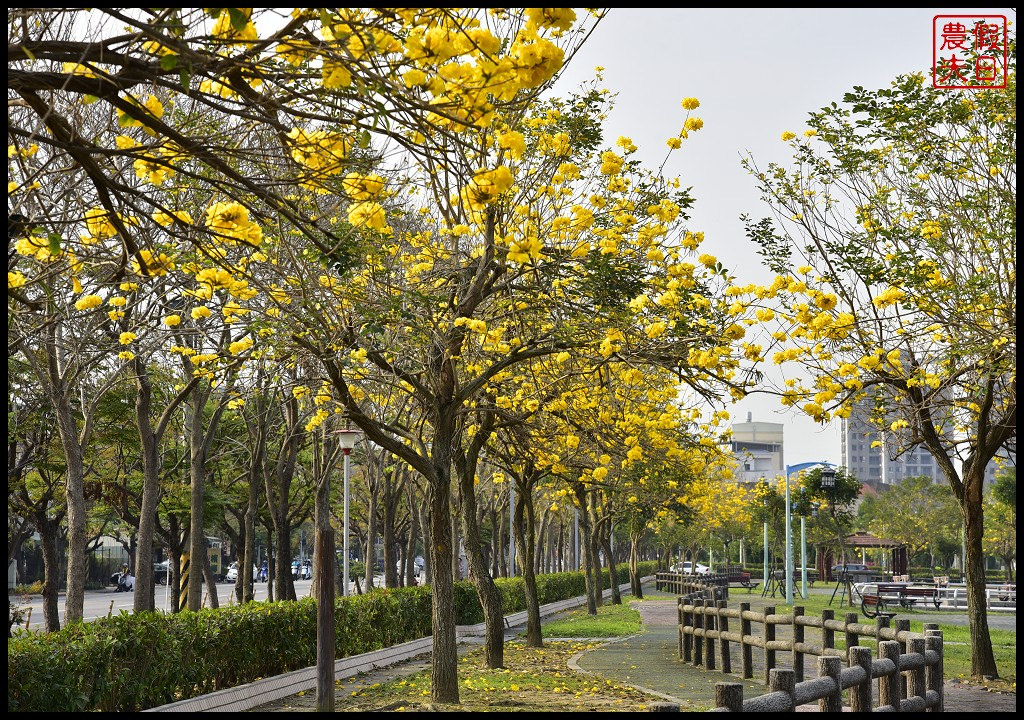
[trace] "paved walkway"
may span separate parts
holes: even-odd
[[[743,680],[736,675],[726,676],[717,671],[707,671],[683,663],[678,654],[676,598],[660,593],[648,593],[648,599],[629,603],[642,614],[646,632],[582,654],[577,661],[580,669],[678,699],[683,707],[690,710],[706,709],[713,704],[715,683],[725,680],[744,683],[744,696],[749,697],[766,692],[764,684],[758,680]],[[946,711],[1016,712],[1016,696],[946,681]],[[754,657],[754,678],[763,676],[763,659],[755,648]],[[746,601],[746,593],[739,593],[730,602]],[[783,639],[786,626],[779,626],[778,638]],[[750,600],[753,606],[761,597],[754,595]],[[943,615],[940,620],[948,623],[951,617]],[[816,710],[816,706],[805,706],[801,709]],[[784,655],[779,653],[780,666]]]

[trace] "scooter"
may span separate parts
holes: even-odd
[[[132,592],[134,588],[134,583],[135,577],[126,572],[122,572],[118,582],[115,592]]]

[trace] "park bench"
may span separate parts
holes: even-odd
[[[726,565],[724,569],[724,573],[727,577],[727,581],[730,586],[734,584],[747,588],[748,592],[754,588],[757,583],[752,580],[750,572],[744,571],[741,565]]]
[[[876,591],[866,591],[862,593],[861,611],[867,618],[873,618],[879,615],[891,616],[896,613],[887,612],[886,608],[894,604],[905,609],[909,609],[919,602],[927,602],[933,604],[936,610],[940,608],[941,600],[937,586],[910,586],[900,583],[875,583]]]

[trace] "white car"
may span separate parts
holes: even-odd
[[[709,567],[699,563],[694,564],[690,561],[686,561],[673,567],[673,571],[685,574],[707,574],[711,572]]]

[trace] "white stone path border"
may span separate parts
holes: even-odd
[[[143,712],[190,712],[243,711],[315,688],[317,671],[316,665],[306,668],[203,695],[149,709]],[[380,650],[335,660],[335,678],[344,678],[400,663],[431,651],[433,643],[432,635]],[[540,606],[541,618],[586,604],[586,595]],[[479,637],[485,634],[485,623],[456,627],[457,640],[464,643],[467,638]],[[525,625],[527,618],[526,610],[505,616],[505,624],[507,628]],[[631,588],[628,582],[619,587],[621,594],[628,594]],[[611,598],[611,588],[602,593],[605,598]],[[653,575],[641,579],[642,584],[653,580]]]

